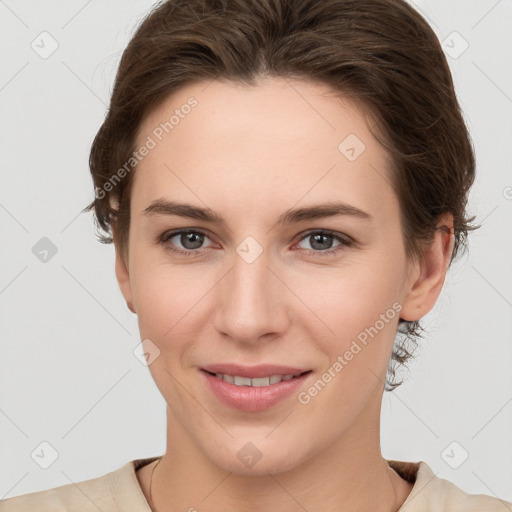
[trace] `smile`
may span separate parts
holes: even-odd
[[[212,375],[215,375],[219,379],[225,382],[240,386],[264,387],[279,383],[283,381],[288,381],[301,375],[301,373],[293,375],[294,374],[282,375],[273,375],[265,377],[251,378],[241,376],[218,373],[212,374],[214,373],[208,372]]]
[[[228,407],[247,412],[261,412],[270,408],[282,401],[295,395],[314,377],[312,370],[305,371],[300,369],[274,365],[263,365],[251,368],[234,365],[217,365],[217,368],[202,369],[201,373],[206,387],[216,399]],[[228,371],[228,373],[213,371],[214,369]],[[243,372],[247,375],[238,375]]]

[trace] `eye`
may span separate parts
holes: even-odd
[[[158,242],[160,243],[168,250],[175,253],[186,256],[193,256],[201,253],[200,249],[205,240],[210,238],[206,234],[201,231],[188,229],[182,229],[180,230],[169,231],[164,233],[159,237]],[[179,244],[184,248],[175,247]]]
[[[306,250],[309,254],[322,256],[333,255],[354,243],[354,241],[348,236],[341,233],[336,233],[324,230],[319,230],[315,231],[311,231],[301,238],[301,243],[306,240],[313,249],[311,250],[306,248]],[[333,241],[337,241],[338,245],[333,246]]]

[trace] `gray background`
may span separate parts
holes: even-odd
[[[139,341],[136,318],[126,307],[115,281],[113,248],[96,242],[91,216],[79,212],[94,197],[88,170],[88,152],[93,138],[102,121],[119,58],[138,21],[154,2],[108,0],[38,1],[0,0],[0,128],[1,162],[0,215],[2,246],[0,253],[0,323],[1,327],[0,390],[0,499],[100,476],[132,459],[162,454],[165,449],[165,405],[146,367],[132,354]],[[407,383],[384,397],[382,417],[382,446],[384,457],[402,460],[425,460],[437,475],[452,481],[468,492],[491,494],[512,501],[512,154],[511,0],[415,1],[414,5],[426,16],[444,45],[477,153],[478,177],[471,196],[471,210],[484,227],[471,235],[470,253],[454,264],[435,309],[425,320],[430,329],[405,377]],[[53,449],[59,456],[46,470],[41,467],[52,462]]]

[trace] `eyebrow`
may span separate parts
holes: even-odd
[[[371,215],[360,209],[345,203],[335,201],[301,208],[289,209],[280,216],[275,224],[287,224],[296,223],[307,220],[337,216],[349,216],[368,220],[373,219]],[[185,203],[160,199],[156,199],[148,207],[143,210],[143,215],[163,215],[185,217],[220,225],[227,225],[226,220],[219,214],[209,208],[204,208]]]

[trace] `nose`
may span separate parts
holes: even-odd
[[[247,260],[235,252],[233,259],[233,266],[218,286],[214,319],[216,329],[222,335],[230,338],[237,343],[247,345],[260,345],[263,338],[269,341],[280,337],[289,327],[288,307],[286,301],[288,296],[286,287],[283,283],[283,278],[277,278],[276,271],[272,267],[266,252],[261,253],[254,261]]]

